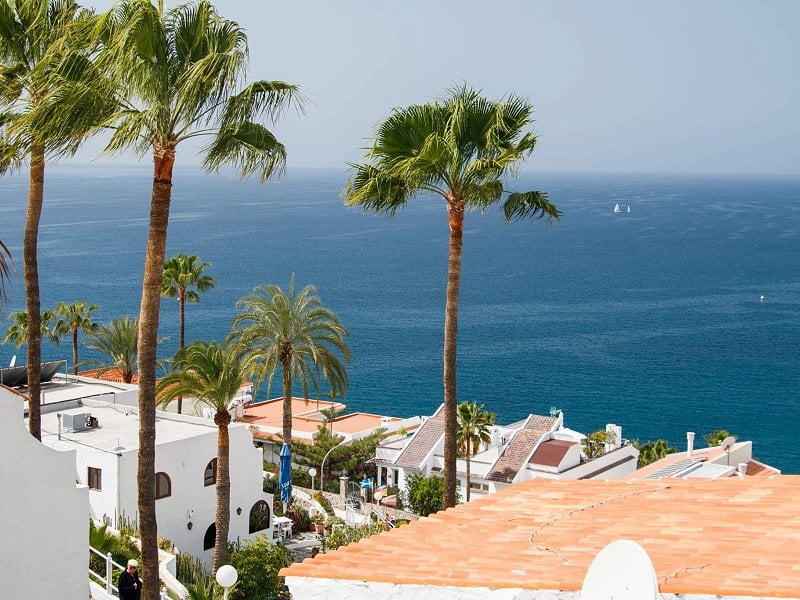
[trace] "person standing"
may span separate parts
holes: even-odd
[[[138,575],[138,562],[134,559],[130,559],[127,563],[127,568],[119,575],[118,584],[119,596],[120,600],[140,600],[142,583]]]

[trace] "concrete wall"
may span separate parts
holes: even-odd
[[[88,575],[88,535],[89,505],[87,488],[75,486],[75,455],[71,452],[59,452],[46,448],[28,433],[23,418],[23,399],[0,387],[0,455],[2,462],[0,473],[0,520],[3,524],[3,543],[0,549],[0,595],[4,598],[86,598],[89,590]]]

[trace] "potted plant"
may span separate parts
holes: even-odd
[[[326,516],[320,513],[316,513],[311,517],[312,525],[313,529],[316,534],[323,534],[325,529]]]

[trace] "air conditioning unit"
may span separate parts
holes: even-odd
[[[90,413],[80,413],[78,414],[64,414],[62,417],[62,425],[64,430],[75,432],[84,430],[88,428],[87,424],[91,416]]]

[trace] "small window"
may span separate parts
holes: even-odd
[[[250,511],[249,520],[249,533],[252,533],[270,528],[270,510],[268,505],[265,501],[261,500],[254,504]]]
[[[215,485],[216,481],[217,467],[217,459],[213,458],[207,465],[205,469],[204,476],[204,485],[207,486]]]
[[[90,489],[100,491],[102,490],[102,470],[98,468],[88,467],[88,485]]]
[[[205,534],[204,539],[203,546],[204,544],[204,550],[209,550],[215,548],[216,536],[216,528],[215,523],[212,523],[207,530]]]
[[[171,481],[166,472],[159,472],[155,474],[155,500],[171,496]]]

